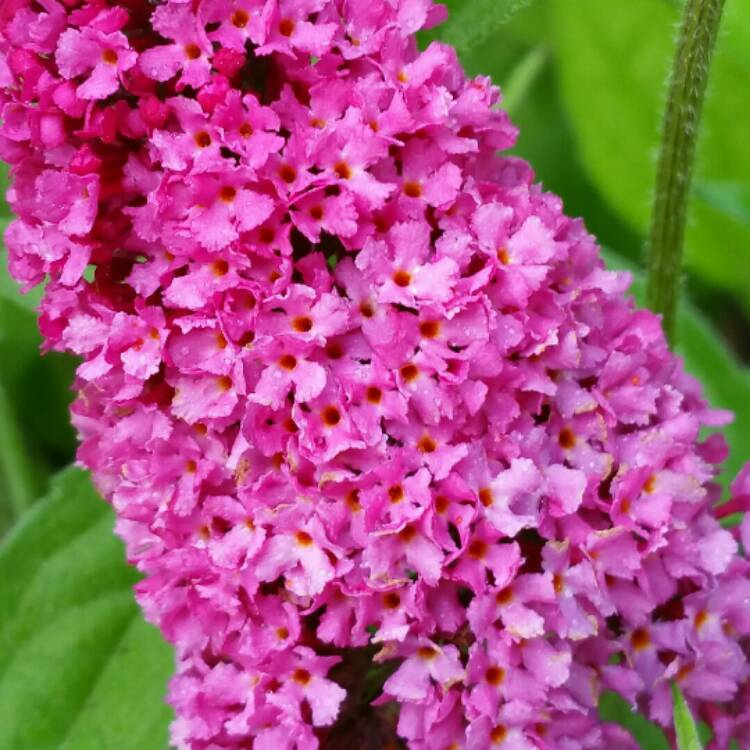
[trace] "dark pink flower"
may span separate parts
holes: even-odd
[[[134,66],[138,56],[130,47],[126,36],[120,31],[106,33],[95,28],[87,27],[81,30],[70,28],[60,35],[56,46],[55,58],[62,78],[81,81],[76,90],[78,96],[86,100],[98,100],[103,99],[116,92],[120,86],[122,75]]]
[[[212,48],[203,26],[191,11],[187,4],[174,2],[158,6],[152,16],[152,27],[163,37],[173,43],[155,46],[143,51],[139,58],[139,66],[145,75],[157,81],[167,81],[180,73],[179,86],[199,87],[209,82],[210,74],[210,60],[212,53]]]

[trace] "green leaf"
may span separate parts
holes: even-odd
[[[683,695],[678,685],[673,681],[672,686],[674,717],[674,722],[677,739],[677,745],[679,750],[702,750],[702,746],[698,734],[696,724]]]
[[[533,89],[538,80],[547,62],[549,52],[544,45],[537,45],[529,50],[521,59],[509,75],[503,88],[503,104],[506,110],[510,115],[520,105],[521,105]]]
[[[638,3],[589,3],[582,0],[554,0],[553,43],[562,98],[572,124],[584,166],[606,200],[637,232],[643,232],[648,224],[655,163],[668,70],[673,58],[675,33],[681,5],[660,0],[644,0]],[[696,164],[696,180],[747,183],[750,172],[750,151],[746,145],[748,90],[743,84],[750,75],[750,0],[737,0],[727,3],[715,55]],[[737,272],[750,262],[750,227],[693,195],[689,209],[690,220],[686,237],[686,262],[689,269],[711,283],[732,291],[750,311],[750,274]]]
[[[42,289],[39,287],[26,294],[21,294],[19,287],[11,277],[7,269],[5,253],[0,256],[0,301],[4,304],[11,305],[27,312],[34,312],[39,304],[42,294]],[[8,222],[0,219],[0,232],[3,232]],[[3,243],[0,240],[0,249]]]
[[[7,271],[5,253],[0,253],[0,402],[6,396],[4,403],[0,403],[0,433],[7,433],[7,440],[25,452],[27,458],[8,462],[4,472],[0,471],[0,504],[6,507],[10,483],[21,487],[24,481],[21,477],[11,478],[7,472],[18,469],[19,473],[29,476],[21,464],[29,461],[33,467],[34,481],[25,493],[26,498],[39,495],[51,469],[71,463],[75,447],[75,436],[71,426],[67,407],[73,397],[70,389],[75,363],[73,357],[52,352],[40,358],[41,336],[38,330],[35,310],[42,292],[38,290],[23,296]],[[7,221],[0,221],[0,229],[5,227]],[[0,434],[0,445],[5,441]]]
[[[0,548],[0,703],[0,747],[16,750],[164,750],[167,744],[167,726],[170,714],[163,700],[166,680],[172,669],[170,650],[155,630],[143,621],[130,589],[138,576],[124,562],[122,545],[112,533],[113,513],[98,496],[85,473],[71,468],[55,478],[50,494],[28,513]]]
[[[519,128],[518,142],[512,153],[528,160],[546,189],[558,193],[564,200],[568,215],[585,215],[588,227],[605,243],[620,246],[637,247],[641,240],[602,200],[580,164],[573,133],[569,127],[559,94],[550,53],[551,41],[550,4],[537,1],[524,7],[507,23],[498,27],[495,33],[470,49],[459,49],[459,58],[469,76],[486,75],[501,87],[504,97],[503,106],[512,108],[512,120]],[[427,39],[439,39],[445,42],[451,42],[449,22],[429,32]],[[474,4],[474,0],[455,0],[448,5],[455,10]]]
[[[25,443],[17,424],[9,398],[1,379],[0,381],[0,489],[2,500],[2,527],[7,527],[29,507],[42,489],[42,481],[34,461],[28,454]]]
[[[500,26],[508,22],[516,13],[530,4],[533,0],[447,0],[449,15],[447,22],[436,32],[429,32],[423,36],[426,41],[439,37],[443,41],[454,46],[459,54],[468,52],[493,36]]]
[[[8,166],[4,163],[0,162],[0,216],[8,216],[10,213],[9,208],[5,201],[5,196],[8,186]]]
[[[14,289],[6,271],[3,267],[0,271],[0,532],[18,518],[41,492],[43,488],[44,471],[40,464],[38,456],[33,456],[22,432],[13,401],[18,395],[16,389],[23,363],[29,363],[38,357],[39,336],[37,332],[33,313],[13,300]]]
[[[662,729],[648,720],[636,711],[620,696],[614,692],[606,691],[601,694],[599,705],[599,713],[603,720],[620,725],[630,733],[644,750],[670,750],[671,747]]]
[[[750,228],[750,184],[727,182],[709,182],[703,181],[696,184],[696,194],[698,198],[708,205]]]

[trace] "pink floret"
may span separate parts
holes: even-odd
[[[120,77],[136,64],[137,55],[129,46],[126,36],[120,32],[104,33],[94,28],[88,27],[81,30],[69,28],[59,37],[55,57],[60,76],[65,79],[87,78],[77,87],[77,95],[83,100],[101,100],[116,92],[120,87]]]

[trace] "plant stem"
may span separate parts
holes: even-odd
[[[685,0],[680,32],[670,83],[663,125],[661,145],[658,163],[651,224],[648,242],[648,268],[647,301],[650,308],[663,316],[663,325],[670,342],[674,343],[676,307],[680,284],[681,260],[686,218],[686,213],[699,124],[711,59],[725,0]]]

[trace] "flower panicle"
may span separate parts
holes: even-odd
[[[264,750],[404,746],[412,750],[634,747],[629,735],[597,718],[599,692],[615,690],[665,726],[671,722],[671,681],[712,725],[720,748],[750,736],[748,642],[750,633],[749,522],[733,533],[716,519],[716,468],[727,452],[721,437],[699,438],[701,428],[724,423],[668,348],[657,318],[627,300],[628,277],[605,270],[594,238],[536,183],[530,166],[507,153],[517,136],[488,78],[466,79],[452,49],[437,42],[419,52],[414,33],[441,21],[445,10],[428,0],[128,0],[115,6],[92,0],[13,0],[0,8],[0,156],[12,165],[11,206],[18,217],[6,231],[10,270],[25,290],[46,282],[39,320],[46,347],[79,356],[73,420],[81,438],[79,457],[117,513],[117,531],[144,578],[136,590],[143,611],[175,647],[179,663],[170,688],[173,745],[184,750]],[[746,472],[734,484],[735,506],[750,497]]]

